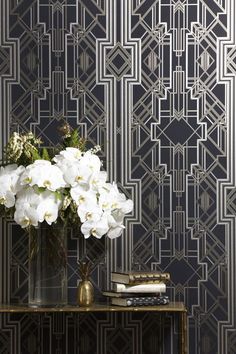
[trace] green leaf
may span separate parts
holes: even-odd
[[[79,134],[77,129],[75,129],[71,132],[70,136],[69,136],[64,139],[64,143],[65,147],[78,147],[79,145]]]
[[[54,193],[57,200],[62,200],[62,196],[60,192],[59,191],[55,191]]]
[[[79,142],[79,134],[77,129],[74,129],[71,134],[71,138],[70,136],[72,146],[78,146]]]
[[[39,152],[33,149],[32,148],[31,154],[32,162],[36,161],[37,160],[41,160],[41,156],[40,156]]]
[[[47,189],[44,187],[37,187],[37,188],[38,193],[42,193]]]
[[[44,147],[42,150],[42,159],[45,160],[50,161],[50,157],[47,149]]]

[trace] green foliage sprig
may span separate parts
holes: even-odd
[[[8,143],[4,151],[4,163],[9,164],[16,163],[20,165],[26,166],[32,163],[36,160],[41,158],[39,150],[39,147],[42,142],[40,138],[36,138],[32,132],[24,134],[19,134],[15,132],[10,138]]]
[[[70,147],[78,148],[82,151],[85,151],[86,145],[86,140],[82,138],[79,137],[79,134],[77,129],[72,129],[68,123],[65,123],[60,129],[60,131],[63,135],[63,148]]]
[[[34,162],[34,161],[42,159],[43,160],[51,161],[50,148],[39,148],[42,143],[40,138],[35,137],[35,135],[31,132],[24,134],[19,134],[16,132],[14,132],[5,148],[4,153],[4,158],[3,165],[11,164],[15,163],[26,167]],[[86,145],[86,140],[80,137],[77,129],[72,129],[67,122],[59,129],[62,134],[62,148],[71,147],[79,148],[81,151],[85,151]]]

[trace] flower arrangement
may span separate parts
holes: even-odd
[[[85,141],[79,137],[77,130],[72,130],[70,126],[66,124],[62,129],[63,133],[63,143],[61,148],[54,156],[50,156],[50,152],[47,148],[40,149],[41,140],[36,138],[32,132],[22,135],[14,132],[5,149],[5,164],[0,167],[0,212],[9,214],[14,218],[15,222],[23,228],[33,227],[37,228],[41,223],[45,222],[50,225],[61,221],[66,224],[77,224],[85,238],[92,236],[99,238],[106,234],[110,238],[115,238],[121,235],[124,228],[123,221],[125,215],[133,210],[133,202],[120,193],[116,183],[107,183],[107,173],[101,170],[102,164],[97,154],[100,149],[99,145],[86,151],[85,146]]]

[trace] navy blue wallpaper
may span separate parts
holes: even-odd
[[[236,196],[235,151],[235,91],[236,53],[235,0],[0,0],[0,89],[1,95],[0,116],[0,156],[11,132],[16,131],[22,132],[31,130],[43,139],[44,145],[54,147],[58,142],[56,129],[64,120],[79,129],[81,135],[88,139],[90,145],[100,144],[102,148],[101,157],[111,180],[115,180],[128,196],[134,200],[134,213],[126,218],[126,229],[122,237],[116,240],[84,240],[71,233],[69,241],[68,287],[70,301],[74,301],[78,277],[78,262],[85,254],[94,264],[92,279],[95,287],[97,300],[101,299],[101,290],[110,287],[110,271],[115,270],[158,270],[171,272],[168,294],[172,300],[184,301],[188,308],[189,354],[236,354],[235,273],[236,246],[235,237]],[[154,314],[113,314],[100,314],[2,315],[0,322],[0,353],[39,353],[128,354],[177,353],[178,320],[172,316],[161,317]],[[28,292],[28,236],[9,220],[1,220],[0,301],[27,302]]]

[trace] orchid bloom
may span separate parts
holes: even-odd
[[[108,232],[109,228],[108,224],[107,219],[106,217],[102,217],[100,220],[96,221],[89,221],[89,220],[84,222],[81,227],[81,231],[84,235],[85,239],[90,238],[88,237],[93,236],[100,239],[102,236]]]
[[[22,185],[27,185],[32,186],[37,185],[38,187],[42,187],[52,191],[56,191],[58,189],[65,187],[66,185],[65,181],[64,181],[62,172],[57,165],[52,165],[50,161],[41,160],[37,160],[32,164],[27,166],[24,173],[22,175],[20,180]]]
[[[82,223],[86,221],[92,221],[96,222],[100,220],[103,213],[102,209],[99,206],[95,205],[87,205],[89,204],[83,205],[82,203],[82,205],[78,207],[77,212],[80,219]]]
[[[72,198],[78,206],[84,205],[83,206],[87,205],[89,207],[90,205],[90,207],[97,204],[97,200],[96,193],[92,191],[88,191],[81,186],[78,185],[77,187],[72,187],[70,193]]]
[[[19,181],[20,174],[24,171],[24,167],[23,166],[19,166],[19,168],[16,164],[12,164],[5,167],[1,167],[0,170],[0,204],[4,205],[5,207],[10,208],[14,206],[15,204],[15,196],[17,192],[19,192],[22,187],[20,186]]]
[[[40,202],[37,208],[38,218],[39,216],[39,222],[41,222],[45,221],[50,225],[57,220],[59,210],[62,204],[61,200],[57,198],[53,192],[49,191],[44,191],[40,196]]]
[[[27,187],[18,193],[16,202],[15,207],[14,220],[23,228],[30,226],[30,225],[37,226],[39,221],[37,210],[37,207],[40,202],[40,195],[36,193],[32,187]]]

